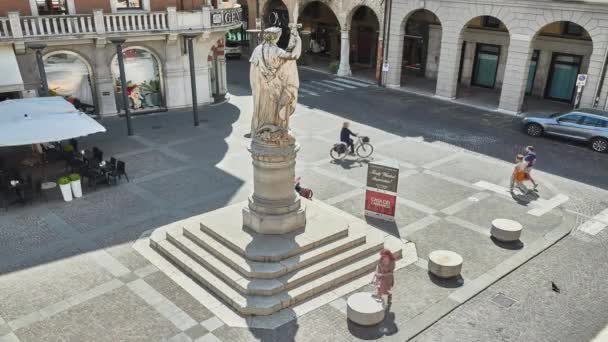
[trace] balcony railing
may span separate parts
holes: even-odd
[[[10,12],[8,17],[0,17],[0,40],[4,41],[11,40],[20,41],[40,38],[51,39],[55,37],[62,38],[71,36],[93,38],[109,34],[119,33],[123,34],[149,32],[175,34],[182,32],[196,30],[200,31],[226,29],[236,27],[241,24],[241,7],[234,8],[214,9],[210,7],[203,7],[199,12],[177,12],[175,7],[169,7],[166,12],[128,13],[117,13],[105,14],[100,10],[95,10],[93,14],[75,15],[29,16],[22,17],[16,12]]]
[[[168,30],[167,17],[167,12],[150,12],[152,13],[134,14],[108,14],[104,15],[104,19],[105,31],[110,33],[119,32],[148,31],[163,31]]]
[[[57,16],[47,16],[25,17],[21,17],[21,25],[23,36],[26,37],[58,36],[67,35],[76,35],[90,33],[94,33],[95,31],[93,16],[91,15],[59,15]]]

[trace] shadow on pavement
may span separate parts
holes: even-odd
[[[440,278],[436,276],[430,272],[427,272],[429,278],[434,284],[444,288],[458,288],[464,285],[464,279],[460,275],[456,277],[452,278]]]

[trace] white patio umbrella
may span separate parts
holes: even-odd
[[[39,98],[8,100],[0,102],[0,147],[25,145],[60,141],[106,131],[104,127],[86,114],[80,112],[70,103],[61,97],[45,97]]]

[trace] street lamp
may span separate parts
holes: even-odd
[[[31,43],[26,46],[35,51],[36,55],[37,65],[41,81],[42,90],[41,95],[45,97],[49,95],[48,81],[47,80],[42,54],[42,50],[43,50],[48,46],[43,43]]]
[[[198,35],[197,33],[184,33],[183,36],[187,40],[188,44],[189,64],[191,80],[192,102],[193,118],[194,122],[194,126],[198,126],[199,124],[198,108],[197,95],[196,80],[193,41]]]
[[[133,136],[133,131],[132,129],[127,90],[126,78],[124,64],[124,59],[122,45],[127,40],[124,38],[110,38],[109,41],[116,45],[118,65],[119,65],[120,78],[123,108],[125,112],[127,127],[127,131],[129,136]]]

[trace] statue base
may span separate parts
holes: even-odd
[[[253,159],[254,193],[249,199],[247,207],[243,208],[243,225],[258,233],[265,234],[284,234],[306,227],[306,211],[294,189],[295,167],[295,159],[300,146],[296,144],[280,144],[265,141],[256,137],[252,141],[249,150]]]

